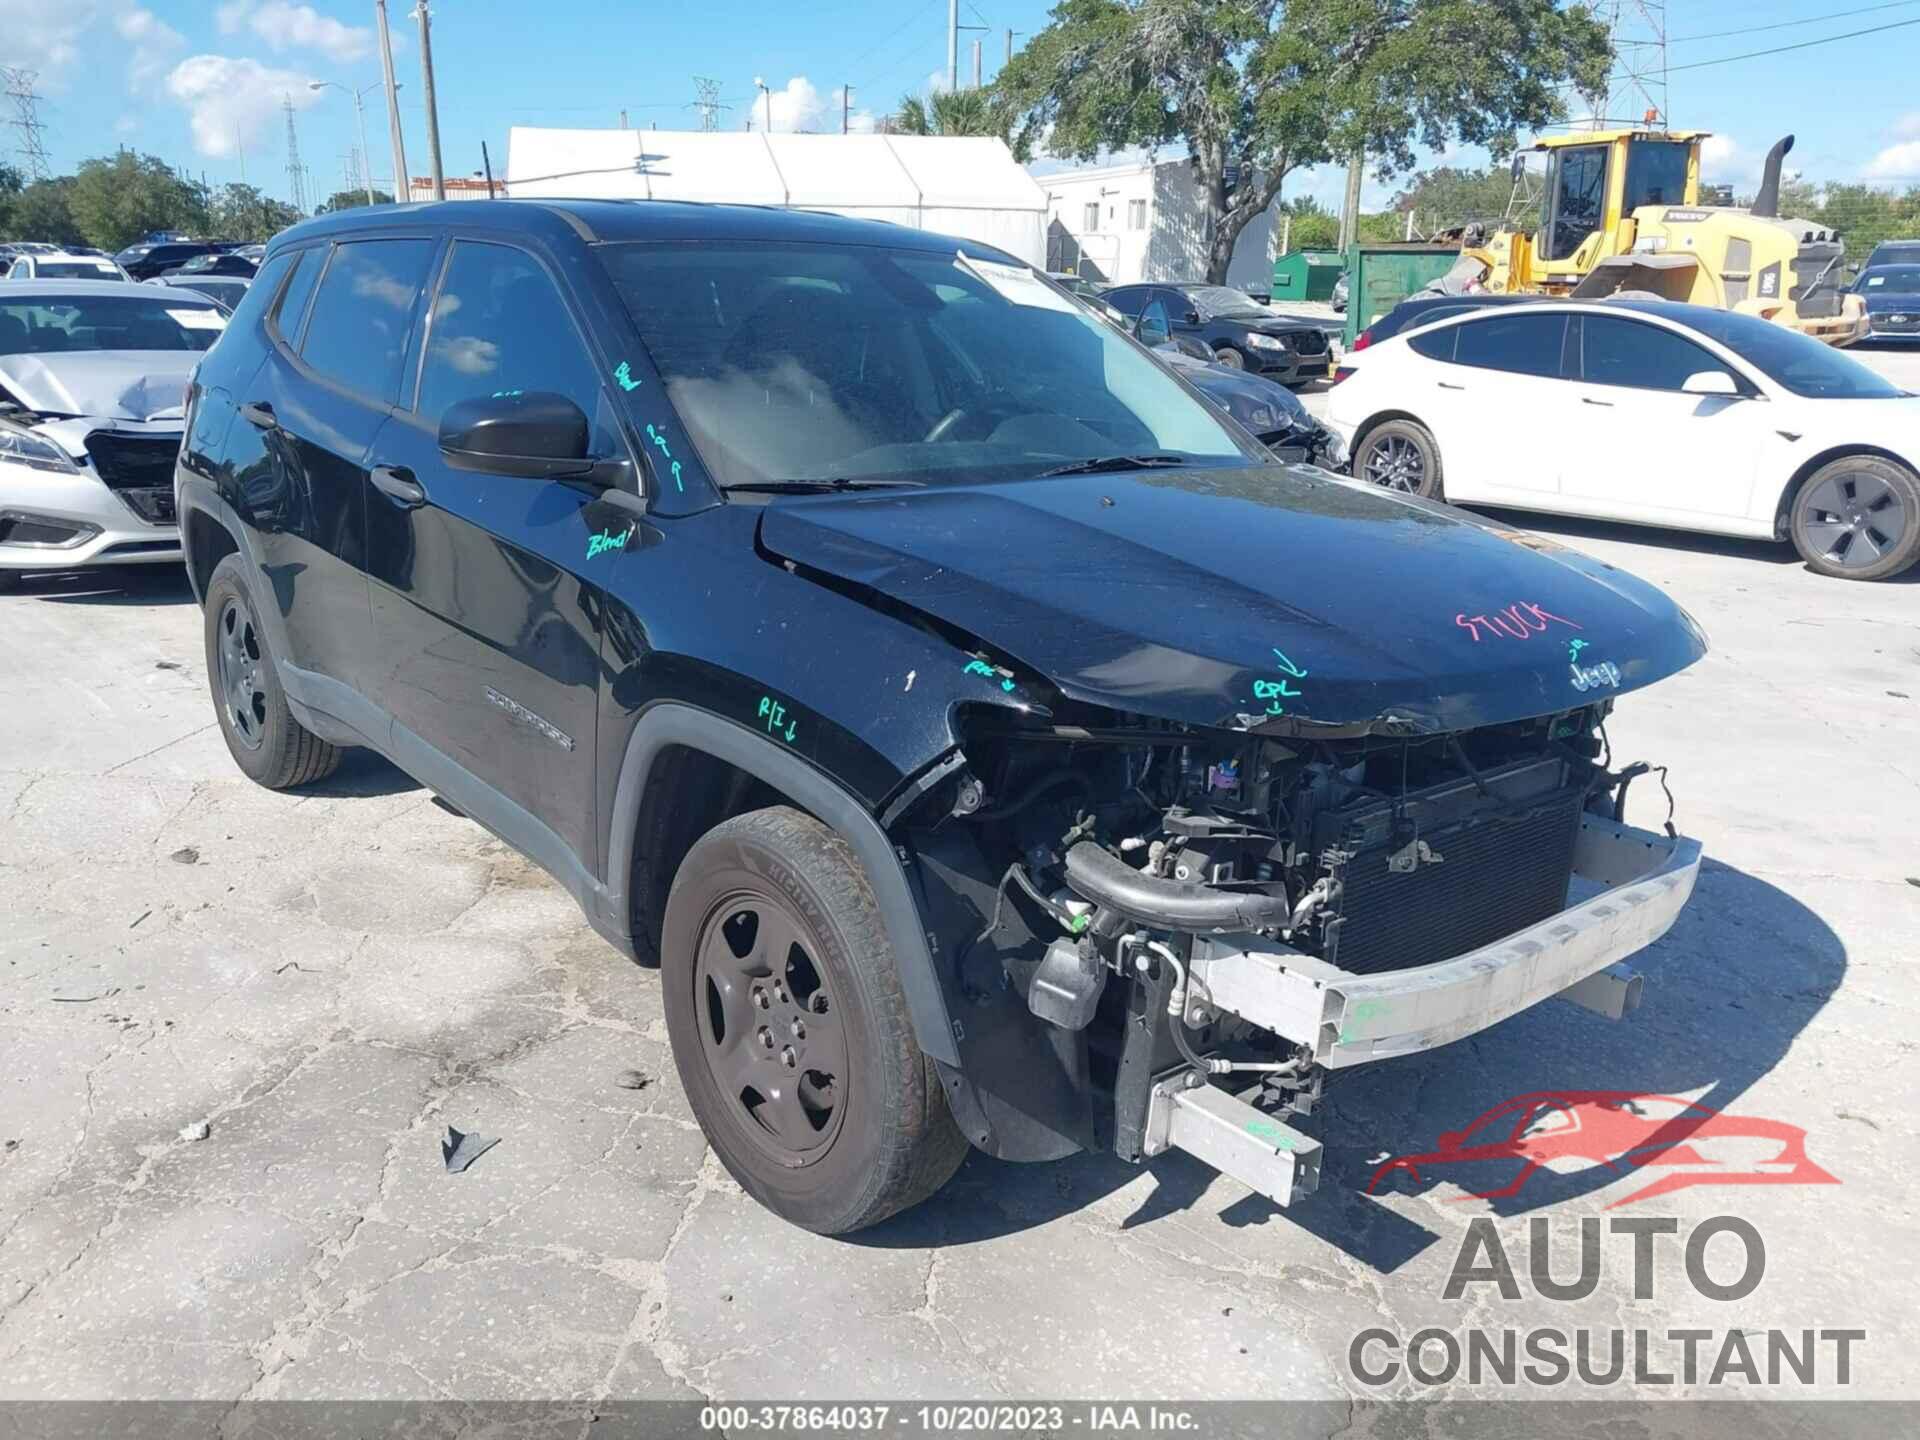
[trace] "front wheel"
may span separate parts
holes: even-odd
[[[1390,420],[1375,427],[1366,434],[1352,455],[1351,472],[1354,477],[1387,489],[1437,500],[1444,498],[1440,453],[1431,432],[1413,420]]]
[[[938,1071],[916,1044],[894,954],[866,873],[844,840],[817,820],[787,807],[772,807],[726,820],[695,843],[675,876],[664,917],[660,958],[666,1017],[676,1065],[696,1117],[721,1162],[747,1192],[784,1219],[820,1234],[840,1234],[870,1226],[927,1198],[950,1178],[967,1149],[951,1115]]]
[[[1861,455],[1837,459],[1813,473],[1795,497],[1790,516],[1790,536],[1803,559],[1816,572],[1833,577],[1870,581],[1894,577],[1920,560],[1920,480],[1902,464],[1875,456]]]
[[[1230,369],[1243,370],[1247,368],[1247,357],[1238,349],[1230,345],[1221,345],[1213,351],[1215,363]]]
[[[334,772],[342,756],[338,748],[309,732],[290,712],[274,660],[245,584],[239,555],[230,555],[218,563],[208,583],[204,608],[204,631],[207,673],[222,732],[232,757],[244,773],[264,787],[279,790],[312,783]]]

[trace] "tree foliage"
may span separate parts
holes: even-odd
[[[1802,177],[1784,181],[1779,190],[1779,213],[1783,216],[1812,221],[1836,230],[1844,242],[1848,267],[1863,263],[1876,244],[1884,240],[1920,238],[1920,186],[1909,185],[1902,192],[1855,182],[1819,184]],[[1751,193],[1738,194],[1735,202],[1744,208],[1752,203]]]
[[[927,101],[912,95],[903,97],[893,124],[894,133],[923,136],[1005,136],[1005,123],[988,91],[979,89],[956,91],[935,91]]]
[[[1505,218],[1514,190],[1514,182],[1508,167],[1495,165],[1482,170],[1443,166],[1413,174],[1394,196],[1388,208],[1397,215],[1412,215],[1421,233],[1474,221],[1497,224]]]
[[[205,190],[157,157],[122,150],[113,155],[82,161],[71,181],[70,203],[72,216],[86,243],[112,251],[119,250],[150,231],[165,230],[196,234],[207,232],[210,219]]]
[[[367,206],[365,188],[355,188],[335,192],[316,208],[315,214],[325,214]],[[393,204],[393,196],[376,188],[373,204]]]
[[[86,243],[71,209],[72,177],[62,177],[30,183],[9,202],[5,233],[8,238],[72,246]]]
[[[256,187],[242,183],[229,183],[215,190],[209,198],[210,223],[214,234],[223,239],[254,243],[264,242],[279,231],[299,222],[303,217],[292,205],[267,196]]]
[[[1416,145],[1435,148],[1457,141],[1507,153],[1521,129],[1541,126],[1562,115],[1565,81],[1584,91],[1600,88],[1612,58],[1604,27],[1583,7],[1562,8],[1552,0],[1059,0],[1046,27],[1003,69],[994,86],[997,105],[1023,151],[1038,141],[1052,154],[1086,161],[1107,150],[1184,143],[1210,225],[1208,274],[1221,281],[1241,230],[1271,204],[1290,171],[1365,153],[1380,173],[1410,169]]]

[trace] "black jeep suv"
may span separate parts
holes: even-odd
[[[1626,779],[1601,764],[1600,724],[1613,699],[1701,655],[1700,632],[1659,592],[1601,564],[1445,508],[1279,464],[1147,351],[1031,270],[987,246],[871,222],[754,208],[515,200],[345,212],[282,233],[191,387],[176,491],[219,722],[237,765],[272,789],[317,781],[347,745],[371,747],[550,871],[612,945],[659,968],[679,1074],[715,1150],[743,1186],[782,1215],[826,1233],[869,1225],[938,1189],[971,1145],[1017,1160],[1106,1147],[1132,1160],[1183,1147],[1283,1199],[1311,1188],[1317,1143],[1274,1118],[1307,1108],[1325,1069],[1441,1044],[1572,985],[1663,931],[1690,885],[1698,849],[1617,824]],[[1615,907],[1547,929],[1578,871],[1614,887],[1657,871]],[[1238,1069],[1267,1082],[1252,1102],[1208,1081]],[[1487,948],[1532,925],[1526,951]]]

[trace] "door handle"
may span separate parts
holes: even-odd
[[[261,401],[243,403],[239,408],[240,414],[251,424],[263,430],[270,430],[277,427],[277,421],[273,407],[268,403]]]
[[[1463,385],[1443,381],[1437,381],[1438,388],[1455,391],[1463,391],[1467,388]]]
[[[384,466],[374,466],[370,472],[370,480],[376,488],[401,504],[402,508],[413,508],[425,504],[427,496],[424,488],[415,481],[411,472],[405,468]]]
[[[1613,408],[1613,402],[1597,399],[1587,396],[1581,396],[1582,403],[1586,405],[1607,408]]]

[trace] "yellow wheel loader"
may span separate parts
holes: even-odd
[[[1843,291],[1840,264],[1845,248],[1835,231],[1811,222],[1777,215],[1781,162],[1794,141],[1787,135],[1769,151],[1760,189],[1750,209],[1699,204],[1700,144],[1708,132],[1619,129],[1576,133],[1542,140],[1532,147],[1548,155],[1539,222],[1531,232],[1510,225],[1463,253],[1487,265],[1483,284],[1491,291],[1544,293],[1571,298],[1596,298],[1623,291],[1748,313],[1775,321],[1842,347],[1866,336],[1864,301]]]

